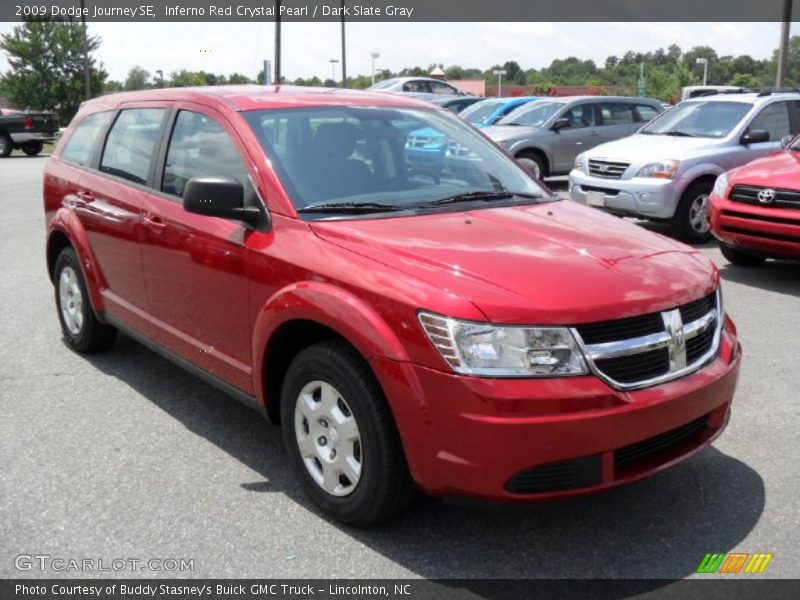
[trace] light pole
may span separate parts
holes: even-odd
[[[784,86],[787,70],[787,59],[789,42],[790,28],[792,12],[792,0],[784,0],[783,5],[781,37],[778,56],[778,62],[776,80],[776,88],[780,88]]]
[[[375,84],[375,64],[377,59],[381,57],[379,52],[370,52],[371,62],[371,77],[373,87]]]
[[[281,81],[281,19],[280,15],[281,11],[281,0],[275,0],[275,48],[274,52],[275,70],[274,85],[281,86]]]
[[[342,78],[342,88],[347,88],[346,50],[345,23],[345,0],[341,0],[341,46]]]
[[[506,70],[499,69],[501,70],[494,70],[492,74],[497,75],[498,79],[498,98],[503,96],[502,95],[502,76],[507,74]]]
[[[159,87],[162,88],[164,87],[164,83],[163,70],[158,69],[154,72],[158,75]]]
[[[91,98],[91,81],[88,49],[87,30],[85,13],[84,0],[81,1],[82,40],[83,68],[85,99],[88,100]]]
[[[332,79],[334,81],[334,85],[336,83],[335,72],[335,65],[340,61],[337,59],[330,59],[329,61],[331,65]]]
[[[696,64],[703,64],[704,68],[703,75],[703,86],[707,85],[708,62],[709,62],[707,58],[697,58],[696,60]]]

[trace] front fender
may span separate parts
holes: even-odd
[[[700,177],[709,176],[717,177],[722,173],[726,171],[726,169],[714,163],[706,162],[691,166],[680,178],[682,183],[683,184],[680,191],[682,193],[690,185]]]
[[[252,353],[255,365],[263,365],[269,340],[280,326],[290,321],[305,320],[316,322],[336,332],[353,345],[367,361],[379,356],[402,362],[408,362],[407,353],[392,329],[374,309],[352,293],[333,285],[322,282],[307,281],[292,284],[281,289],[264,304],[255,318]],[[266,405],[263,368],[254,368],[254,388],[262,404]]]
[[[60,234],[66,236],[78,256],[89,295],[95,312],[101,313],[105,311],[105,305],[100,291],[106,284],[99,269],[85,230],[77,216],[74,212],[62,207],[57,210],[51,219],[48,229],[47,249],[49,254],[55,235]],[[51,273],[54,266],[47,263]]]

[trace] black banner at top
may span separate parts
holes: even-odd
[[[785,0],[344,0],[180,0],[53,0],[1,0],[0,5],[0,21],[20,21],[30,19],[85,19],[89,21],[143,22],[252,22],[281,20],[288,22],[338,21],[343,18],[350,21],[397,22],[717,22],[777,22],[782,20]]]

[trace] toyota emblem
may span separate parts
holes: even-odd
[[[763,204],[771,204],[775,200],[776,194],[775,190],[771,189],[764,189],[758,192],[757,198],[759,202]]]

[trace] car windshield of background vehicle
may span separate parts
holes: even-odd
[[[397,79],[389,79],[377,83],[374,85],[366,89],[373,90],[377,90],[389,88],[397,82]]]
[[[324,107],[251,111],[244,114],[264,147],[296,208],[304,212],[338,212],[371,212],[413,210],[434,202],[485,202],[504,200],[526,202],[555,199],[519,166],[466,124],[436,109],[355,107]]]
[[[502,101],[481,101],[469,107],[460,113],[461,117],[471,123],[475,124],[484,122],[487,118],[495,112],[498,108],[505,103]]]
[[[500,125],[518,125],[534,127],[542,127],[545,122],[562,107],[564,106],[564,102],[534,102],[534,103],[522,106],[511,112],[498,123]]]
[[[747,103],[723,101],[707,101],[703,102],[688,102],[679,104],[655,119],[640,131],[644,134],[659,135],[669,135],[683,137],[694,137],[721,138],[726,136],[742,119],[753,106]]]

